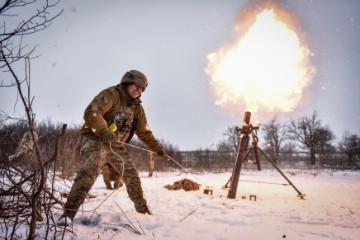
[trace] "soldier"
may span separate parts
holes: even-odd
[[[108,163],[119,173],[122,175],[130,199],[134,202],[135,210],[140,213],[145,214],[151,214],[143,195],[139,174],[130,158],[129,154],[123,143],[130,141],[131,137],[135,133],[139,139],[160,156],[165,156],[165,152],[163,148],[156,139],[148,126],[145,113],[140,100],[141,95],[145,90],[148,84],[148,80],[144,74],[136,70],[131,70],[123,76],[119,85],[107,88],[99,93],[91,102],[86,109],[84,115],[85,122],[80,131],[82,138],[80,152],[85,161],[77,174],[65,205],[63,215],[59,218],[58,225],[68,225],[74,218],[78,210],[94,183],[102,166]]]
[[[123,186],[123,182],[121,173],[118,173],[109,163],[104,165],[103,165],[102,169],[103,179],[107,189],[111,190],[113,189],[117,189]],[[112,188],[111,182],[114,181],[114,184]]]

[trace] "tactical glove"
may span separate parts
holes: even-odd
[[[156,152],[158,156],[163,157],[167,154],[166,153],[164,149],[163,148],[159,148]]]
[[[104,132],[101,136],[101,138],[102,142],[107,143],[113,141],[115,141],[115,137],[114,133],[111,132],[111,131],[108,131]]]

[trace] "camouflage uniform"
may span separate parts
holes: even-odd
[[[123,178],[129,197],[134,203],[136,211],[142,213],[150,213],[146,201],[143,196],[139,174],[130,158],[129,153],[122,142],[127,142],[132,130],[134,130],[138,138],[148,146],[151,150],[156,152],[160,155],[164,155],[165,152],[148,127],[144,110],[139,99],[132,99],[128,94],[126,90],[126,85],[134,83],[142,84],[143,92],[147,85],[147,79],[142,73],[135,70],[131,70],[124,75],[120,84],[114,87],[107,88],[99,93],[92,101],[86,109],[84,115],[85,123],[79,132],[83,136],[81,145],[80,152],[85,162],[78,172],[64,208],[66,208],[62,217],[74,218],[80,206],[93,185],[98,175],[101,167],[109,163],[119,173],[123,173]],[[117,141],[111,141],[111,143],[102,143],[103,135],[111,134],[110,129],[111,124],[115,124],[117,128],[113,128]]]
[[[117,189],[123,186],[122,173],[118,173],[117,170],[112,167],[109,162],[109,164],[107,164],[103,165],[102,169],[103,179],[107,189]],[[114,184],[112,188],[111,182],[114,181]]]

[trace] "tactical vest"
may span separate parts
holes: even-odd
[[[108,123],[109,125],[110,126],[113,124],[117,125],[115,130],[112,126],[110,128],[116,135],[118,141],[125,142],[129,142],[133,136],[137,128],[137,126],[138,118],[134,117],[135,106],[133,105],[131,106],[121,106],[120,111],[114,114],[113,120]]]

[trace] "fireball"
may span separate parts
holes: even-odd
[[[267,111],[277,111],[288,112],[293,110],[300,101],[305,88],[310,84],[315,73],[314,67],[310,65],[311,52],[301,38],[293,18],[273,2],[252,10],[250,14],[243,13],[244,17],[239,19],[235,28],[240,35],[231,46],[221,47],[217,52],[207,55],[208,63],[205,71],[210,77],[216,105],[241,107],[248,111],[255,112],[262,110]]]

